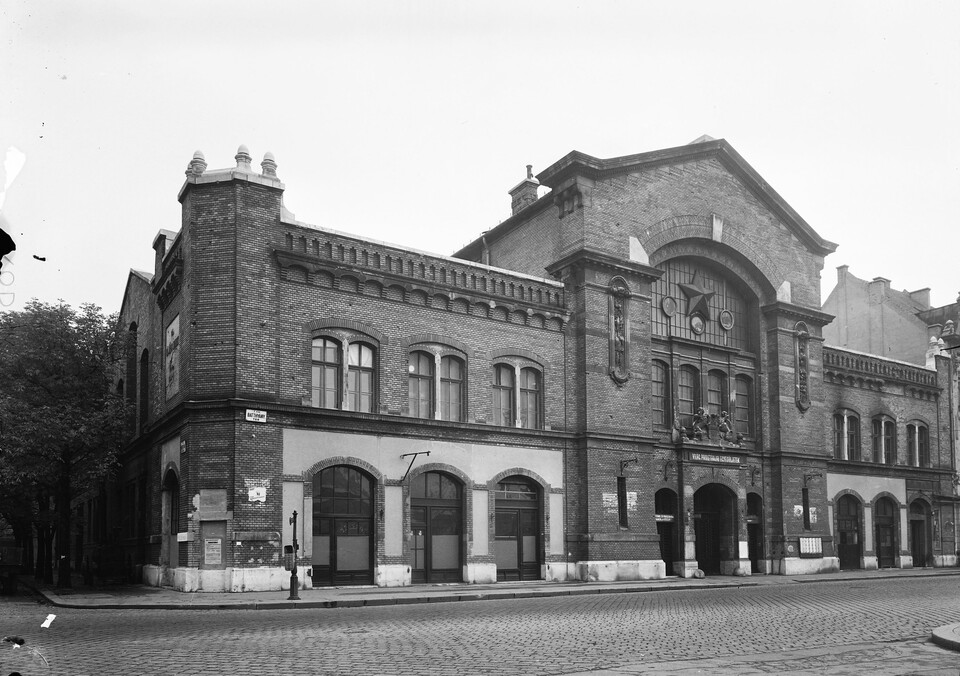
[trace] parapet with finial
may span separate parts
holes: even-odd
[[[204,154],[199,150],[195,152],[185,171],[186,180],[178,195],[181,200],[188,186],[239,180],[284,190],[284,186],[277,176],[277,164],[273,154],[269,152],[265,153],[261,165],[261,173],[255,173],[252,167],[252,157],[247,146],[241,143],[234,157],[236,167],[208,170]]]

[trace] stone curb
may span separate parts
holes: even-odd
[[[53,606],[62,608],[95,610],[150,609],[173,610],[247,610],[308,609],[328,609],[385,606],[414,604],[504,600],[626,593],[636,593],[722,589],[761,586],[755,582],[743,582],[738,584],[654,585],[546,590],[501,591],[415,596],[372,596],[367,598],[335,599],[316,601],[307,600],[245,601],[218,603],[171,603],[167,602],[145,603],[75,603],[62,600],[58,595],[31,585],[26,585]]]
[[[960,622],[939,627],[933,630],[931,638],[937,644],[945,648],[960,651]]]
[[[406,593],[402,595],[375,591],[352,598],[317,600],[236,600],[199,603],[168,601],[120,603],[106,602],[73,602],[65,600],[53,591],[36,586],[31,579],[21,577],[18,581],[56,607],[94,610],[98,609],[225,610],[258,610],[340,608],[370,607],[413,604],[579,596],[583,595],[731,589],[769,585],[826,582],[849,582],[853,580],[875,580],[891,578],[930,577],[930,573],[915,573],[905,572],[890,576],[860,575],[847,578],[811,576],[777,576],[773,581],[766,576],[762,582],[739,578],[737,582],[713,583],[679,581],[670,583],[623,584],[587,583],[575,587],[477,591],[454,589],[416,596]],[[940,569],[936,575],[960,575],[960,569]],[[951,640],[958,644],[955,649],[960,650],[960,633],[955,633]]]

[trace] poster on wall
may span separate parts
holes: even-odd
[[[179,375],[180,371],[179,364],[180,323],[179,314],[172,319],[165,332],[165,370],[166,394],[168,399],[179,392]]]

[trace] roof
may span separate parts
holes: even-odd
[[[553,189],[575,175],[598,179],[645,169],[709,158],[717,159],[761,199],[795,234],[812,252],[825,256],[835,251],[838,245],[821,237],[746,161],[728,142],[704,136],[687,145],[620,157],[602,159],[577,151],[570,152],[536,176],[540,183]],[[489,238],[497,238],[525,220],[533,211],[523,210],[484,234]],[[478,238],[454,255],[468,255],[482,246]],[[540,208],[551,202],[546,194],[535,203]],[[533,204],[526,209],[534,209]]]

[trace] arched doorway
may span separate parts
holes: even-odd
[[[521,476],[512,476],[504,479],[498,484],[495,494],[495,555],[498,581],[526,580],[539,579],[542,558],[539,540],[541,516],[540,512],[541,494],[539,486],[529,478]]]
[[[861,565],[861,545],[860,530],[861,516],[860,503],[853,495],[843,495],[837,502],[837,551],[841,570],[859,569]]]
[[[880,498],[876,503],[873,509],[876,540],[875,545],[879,568],[891,568],[896,566],[897,539],[896,534],[896,515],[897,505],[889,498]]]
[[[160,566],[178,567],[179,563],[179,548],[177,537],[180,530],[179,510],[180,500],[180,484],[178,474],[171,468],[165,473],[161,486],[161,541]]]
[[[676,527],[677,495],[673,490],[665,488],[657,491],[655,495],[655,517],[660,546],[661,559],[665,562],[666,575],[675,575],[674,564],[676,560]]]
[[[707,484],[694,493],[694,507],[695,551],[699,568],[706,574],[720,574],[723,561],[736,558],[738,549],[735,524],[736,504],[736,497],[730,489],[720,484]]]
[[[763,519],[762,500],[761,496],[755,493],[748,493],[747,498],[747,510],[746,517],[748,548],[748,555],[752,573],[762,573],[761,562],[763,558]]]
[[[931,565],[931,554],[930,511],[928,506],[923,500],[915,500],[910,507],[910,535],[911,551],[914,567],[926,567]]]
[[[459,481],[449,475],[439,472],[426,472],[413,478],[410,485],[412,545],[412,579],[414,583],[462,581],[462,535],[463,531],[462,500],[462,487]]]
[[[374,498],[375,480],[358,468],[342,465],[324,469],[314,475],[313,480],[312,577],[314,586],[373,584],[374,538]]]

